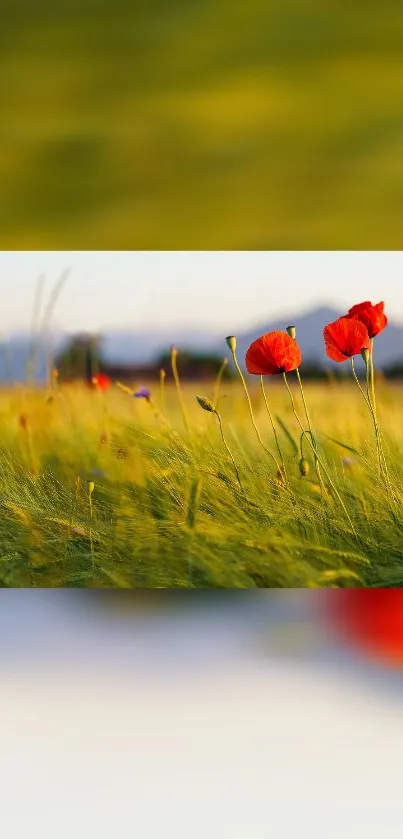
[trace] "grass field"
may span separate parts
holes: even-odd
[[[152,0],[148,2],[79,0],[18,0],[5,7],[0,26],[1,112],[0,143],[0,246],[5,249],[355,249],[396,249],[402,247],[403,170],[401,164],[403,141],[403,69],[401,58],[403,7],[398,1],[356,3],[289,0],[194,0]]]
[[[189,428],[187,432],[175,387],[168,384],[164,394],[154,386],[151,403],[131,398],[115,386],[104,394],[79,385],[59,387],[52,395],[20,386],[0,395],[0,582],[2,586],[157,587],[238,587],[403,586],[403,547],[401,535],[403,487],[403,390],[382,381],[377,386],[379,412],[394,499],[393,503],[378,476],[376,451],[370,417],[357,388],[351,384],[306,385],[306,393],[323,463],[352,521],[354,533],[339,500],[323,475],[325,491],[321,493],[308,445],[304,450],[311,469],[306,477],[301,476],[293,440],[298,448],[300,435],[284,386],[270,382],[266,390],[273,415],[280,416],[284,426],[276,425],[289,483],[277,479],[273,458],[263,450],[252,427],[244,392],[238,383],[222,384],[218,405],[225,437],[238,469],[242,490],[237,481],[233,463],[222,441],[217,416],[202,410],[196,402],[197,393],[213,399],[213,387],[187,385],[182,392]],[[259,387],[250,389],[256,418],[265,446],[278,458],[270,423]],[[331,440],[329,436],[359,451],[358,455]],[[299,394],[295,388],[296,407],[301,408]]]

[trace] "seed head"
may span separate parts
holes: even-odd
[[[309,473],[310,468],[308,463],[306,459],[302,457],[299,462],[299,470],[302,477],[306,477]]]
[[[212,401],[206,397],[202,396],[197,396],[196,398],[198,403],[203,410],[210,412],[215,413],[216,410],[214,405]]]

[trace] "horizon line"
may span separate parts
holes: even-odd
[[[46,334],[78,335],[83,334],[100,335],[104,333],[115,334],[113,333],[143,332],[150,331],[162,333],[172,329],[189,332],[193,330],[219,336],[218,333],[228,331],[228,326],[216,326],[203,322],[187,322],[172,324],[162,323],[127,324],[123,322],[119,325],[106,325],[95,328],[83,328],[74,332],[74,327],[70,328],[58,327],[56,323]],[[33,334],[32,327],[28,326],[15,326],[0,332],[0,342],[4,342],[5,338],[20,337]],[[336,312],[335,304],[328,303],[324,301],[313,306],[302,309],[294,320],[308,316],[323,309],[328,309]],[[249,322],[233,328],[233,332],[240,331],[253,331],[253,325]],[[388,319],[389,325],[403,327],[403,320]],[[272,316],[271,321],[288,320],[285,313]],[[40,330],[33,332],[40,335]]]

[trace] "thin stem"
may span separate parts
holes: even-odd
[[[305,396],[300,375],[299,368],[296,368],[296,372],[301,394],[309,430],[314,448],[314,455],[315,469],[320,487],[322,492],[323,488],[323,484],[321,476],[320,469],[319,461],[317,455],[317,445],[315,436],[314,436],[311,422],[305,398]]]
[[[233,464],[236,476],[241,489],[244,494],[244,490],[239,474],[235,460],[226,440],[224,433],[221,419],[220,415],[216,409],[214,412],[218,419],[222,439],[225,447],[230,457]]]
[[[30,354],[27,366],[27,378],[28,384],[31,388],[33,386],[36,369],[37,358],[40,347],[40,336],[38,339],[39,323],[44,290],[45,277],[42,274],[38,279],[34,299],[32,317]]]
[[[283,376],[286,387],[290,397],[293,413],[304,435],[308,441],[324,472],[330,485],[340,504],[346,516],[354,535],[357,536],[354,526],[348,511],[338,491],[334,485],[325,467],[318,454],[312,441],[305,430],[296,410],[293,396],[285,373],[283,373]]]
[[[177,352],[175,347],[171,351],[171,362],[172,370],[177,392],[182,417],[186,432],[189,433],[190,429],[185,406],[183,398],[178,370],[177,365]]]
[[[79,477],[77,477],[76,482],[76,488],[75,493],[72,504],[66,537],[65,548],[64,552],[63,565],[64,575],[66,572],[66,568],[70,537],[71,532],[73,527],[73,523],[75,515],[78,497],[81,482]]]
[[[383,467],[387,473],[387,468],[382,448],[379,429],[376,416],[373,405],[370,398],[367,397],[360,383],[356,373],[353,357],[350,358],[353,376],[370,412],[374,425],[378,457],[379,472],[381,476]]]
[[[379,475],[384,481],[388,494],[394,498],[392,489],[390,483],[389,475],[385,456],[383,450],[381,437],[373,402],[375,397],[374,393],[373,376],[373,366],[371,361],[370,364],[372,368],[371,377],[371,390],[373,390],[373,394],[372,401],[365,393],[359,382],[356,372],[353,357],[351,357],[351,365],[353,376],[369,410],[373,421],[377,448],[378,462]]]
[[[378,423],[377,414],[377,409],[375,391],[375,378],[373,358],[374,338],[370,338],[370,370],[371,388],[371,392],[373,411],[374,420],[378,428],[379,442],[384,464],[384,468],[390,490],[391,490],[389,479],[389,476],[386,458],[383,449],[382,438],[379,427]]]
[[[194,539],[196,531],[196,522],[198,509],[200,504],[201,488],[201,479],[195,479],[192,484],[188,505],[186,524],[190,532],[188,546],[188,574],[187,578],[188,586],[192,586],[193,566],[193,557],[192,552]]]
[[[223,375],[228,364],[228,360],[225,356],[222,363],[217,375],[213,399],[213,403],[217,408],[220,388],[222,380]]]
[[[161,410],[163,414],[165,411],[165,384],[166,372],[163,368],[160,371],[160,400]]]
[[[304,430],[301,434],[300,439],[300,453],[301,457],[304,457],[303,448],[303,441],[307,436],[308,433],[311,437],[312,443],[315,444],[315,441],[312,433],[309,429],[308,431]]]
[[[377,413],[375,392],[374,369],[373,358],[373,354],[374,340],[372,337],[370,340],[370,348],[369,362],[370,375],[371,391],[373,410],[376,418]]]
[[[93,533],[92,529],[93,519],[93,508],[92,497],[93,487],[90,485],[89,494],[90,519],[89,533],[90,537],[91,557],[92,563],[92,567],[93,573],[95,570],[95,557],[94,552]]]
[[[369,363],[367,366],[369,369],[371,392],[370,400],[372,405],[372,412],[374,423],[376,427],[379,440],[379,445],[383,461],[384,470],[389,482],[389,478],[387,464],[383,448],[381,436],[377,418],[377,409],[375,391],[375,382],[373,358],[374,339],[370,338],[370,346]]]
[[[351,356],[350,360],[351,364],[352,372],[356,383],[370,411],[372,416],[373,416],[373,410],[370,398],[366,395],[360,383],[356,373],[353,357]]]
[[[372,400],[371,399],[370,393],[371,377],[371,364],[366,362],[366,393],[368,401]],[[371,344],[370,353],[372,353],[372,346]]]
[[[252,406],[251,401],[245,380],[240,367],[238,363],[235,351],[232,351],[233,360],[236,368],[241,380],[247,399],[252,423],[257,436],[260,443],[262,447],[265,451],[273,460],[275,464],[277,471],[280,471],[280,467],[275,457],[271,451],[264,444],[255,420]]]
[[[284,459],[278,439],[278,437],[270,408],[268,402],[264,386],[263,376],[261,374],[260,379],[262,392],[266,408],[270,421],[272,427],[277,449],[280,457],[282,469],[287,480],[288,480],[286,470]]]

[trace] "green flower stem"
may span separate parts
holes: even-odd
[[[277,460],[273,454],[264,444],[255,420],[252,406],[251,401],[245,380],[238,362],[237,359],[235,350],[232,350],[232,355],[234,364],[242,382],[245,393],[247,399],[252,423],[257,436],[260,443],[265,452],[271,457],[275,464],[277,471],[280,472],[280,467]]]
[[[95,558],[93,536],[93,508],[92,495],[94,491],[95,487],[94,482],[90,482],[89,487],[89,497],[90,519],[89,530],[92,568],[93,574],[95,571]]]
[[[80,478],[77,476],[76,483],[76,487],[75,492],[72,503],[68,525],[66,532],[66,539],[64,548],[63,567],[64,574],[66,573],[67,559],[68,555],[70,538],[73,527],[74,518],[75,518],[77,504],[79,492],[81,484]]]
[[[225,356],[218,373],[215,385],[213,400],[214,405],[217,406],[221,383],[223,375],[228,364],[228,360]]]
[[[373,410],[375,418],[377,414],[376,402],[375,391],[374,370],[373,357],[374,339],[371,337],[370,341],[369,370],[370,374],[371,394]]]
[[[300,375],[299,368],[296,368],[296,372],[302,398],[305,414],[307,421],[309,430],[314,448],[314,454],[315,470],[317,475],[318,481],[322,491],[323,491],[323,484],[321,475],[320,470],[320,466],[319,461],[317,455],[317,445],[315,436],[314,436],[311,422],[305,398],[302,382]]]
[[[245,494],[236,463],[230,448],[226,440],[223,429],[221,417],[217,410],[214,408],[213,412],[217,417],[219,424],[222,439],[224,446],[228,453],[232,461],[237,479],[242,492]]]
[[[378,459],[379,475],[384,480],[388,493],[393,495],[390,482],[386,459],[383,450],[381,437],[373,402],[365,393],[358,379],[355,368],[353,357],[351,357],[351,365],[353,376],[358,387],[371,414],[374,426],[376,440]]]
[[[278,439],[278,437],[270,408],[268,402],[264,386],[263,376],[261,374],[260,379],[262,392],[266,408],[270,421],[272,427],[277,449],[279,454],[280,459],[282,468],[286,479],[288,481],[284,459]]]
[[[377,414],[377,409],[375,391],[375,381],[373,357],[374,341],[373,336],[370,340],[370,351],[369,360],[371,391],[371,397],[373,412],[374,423],[378,429],[379,443],[383,460],[385,472],[390,491],[391,491],[391,488],[386,458],[384,453],[382,439],[378,423]]]
[[[345,514],[354,535],[357,539],[357,535],[352,521],[348,511],[338,491],[328,473],[326,468],[320,458],[312,441],[305,430],[296,410],[293,396],[285,373],[283,373],[283,378],[290,397],[293,412],[296,419],[315,456],[317,457],[319,465],[320,465],[327,479]]]

